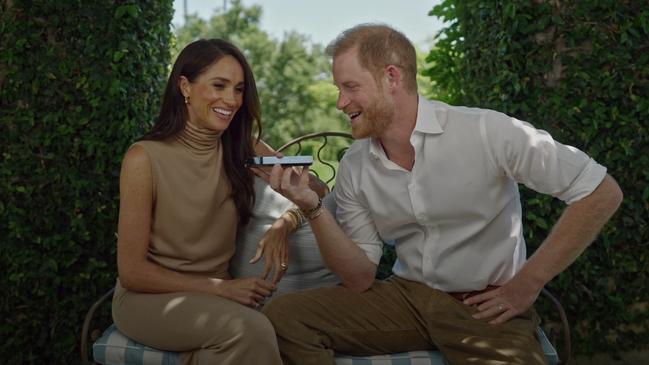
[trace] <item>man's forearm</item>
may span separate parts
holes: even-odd
[[[322,257],[327,265],[342,281],[343,285],[353,290],[361,292],[367,290],[371,285],[375,277],[377,266],[369,260],[366,254],[361,248],[348,238],[339,226],[333,216],[325,208],[322,214],[310,222],[313,231],[316,237]]]
[[[322,206],[322,202],[315,191],[309,187],[310,178],[308,169],[303,169],[299,174],[294,170],[290,168],[283,169],[280,165],[275,165],[272,169],[269,178],[269,183],[274,190],[279,192],[290,200],[300,208],[309,222],[314,233],[323,259],[326,264],[342,281],[343,285],[353,290],[360,292],[367,290],[372,284],[376,270],[376,265],[370,261],[364,251],[350,239],[346,235],[330,212]]]
[[[601,229],[617,210],[622,200],[622,193],[618,185],[612,177],[607,175],[602,182],[591,194],[567,207],[544,242],[516,276],[525,276],[531,283],[540,289],[555,276],[569,266],[593,241]]]

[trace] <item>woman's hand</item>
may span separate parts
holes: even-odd
[[[264,256],[264,270],[260,278],[265,280],[274,268],[272,283],[274,286],[279,282],[285,273],[287,268],[289,256],[288,239],[289,235],[297,228],[297,224],[288,213],[284,213],[266,232],[258,245],[255,256],[248,262],[252,264],[256,263]]]
[[[219,281],[217,295],[227,298],[249,307],[258,308],[265,298],[271,295],[276,289],[274,285],[260,278],[251,277],[245,278]]]

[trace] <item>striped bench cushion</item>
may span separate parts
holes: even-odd
[[[180,357],[178,353],[158,350],[141,344],[126,337],[112,324],[93,345],[93,356],[95,361],[100,364],[113,365],[180,365]],[[414,351],[385,355],[361,357],[338,354],[335,359],[337,365],[440,365],[447,364],[440,352],[436,351]],[[538,334],[545,354],[550,365],[559,364],[558,354],[540,328]]]

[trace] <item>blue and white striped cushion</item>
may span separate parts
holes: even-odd
[[[175,352],[163,351],[143,345],[130,339],[124,335],[112,324],[93,345],[93,357],[96,362],[100,364],[113,365],[180,365],[180,358],[179,353]]]
[[[335,359],[336,365],[438,365],[447,364],[447,363],[439,351],[413,351],[408,352],[385,355],[369,356],[365,357],[344,355],[338,354]]]
[[[138,343],[126,337],[112,324],[93,345],[93,356],[95,361],[100,364],[113,365],[180,365],[180,357],[178,353],[158,350]],[[363,357],[338,354],[335,359],[337,365],[443,365],[447,364],[440,352],[436,351],[413,351],[402,353]],[[559,365],[558,355],[541,329],[539,327],[538,332],[542,347],[550,365]]]

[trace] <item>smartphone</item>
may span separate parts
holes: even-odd
[[[273,156],[259,156],[248,159],[246,163],[246,167],[253,167],[274,166],[275,164],[279,164],[283,166],[309,166],[313,164],[313,156],[285,156],[280,158]]]

